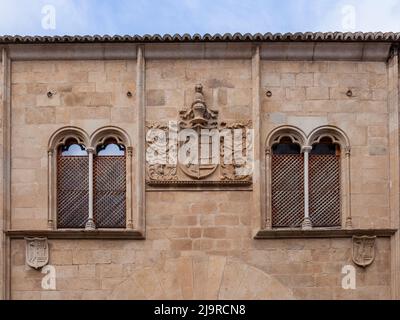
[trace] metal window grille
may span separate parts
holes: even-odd
[[[87,221],[88,215],[88,157],[74,156],[63,156],[59,155],[57,158],[57,224],[58,228],[84,228]]]
[[[126,228],[126,156],[98,156],[94,158],[94,219],[97,228]]]
[[[304,218],[304,159],[302,154],[296,154],[294,155],[272,155],[272,226],[276,228],[300,227]]]
[[[341,195],[340,184],[341,178],[340,155],[310,155],[309,166],[309,172],[310,186],[309,190],[310,214],[310,218],[314,227],[337,227],[341,226]]]

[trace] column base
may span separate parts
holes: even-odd
[[[54,224],[52,220],[49,220],[48,223],[48,228],[49,230],[53,230],[54,228]]]
[[[305,218],[302,224],[302,230],[312,230],[312,223],[310,219],[309,218]]]
[[[345,226],[346,229],[351,229],[353,228],[352,224],[352,220],[351,218],[347,218]]]
[[[85,226],[85,230],[96,230],[96,227],[94,222],[93,219],[88,219],[88,220]]]

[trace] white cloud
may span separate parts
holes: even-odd
[[[110,1],[88,0],[16,0],[12,1],[0,0],[0,34],[98,34],[173,33],[202,33],[249,32],[254,33],[300,31],[343,31],[343,19],[342,8],[347,5],[353,5],[356,10],[356,31],[400,31],[400,0],[365,0],[361,1],[351,0],[254,0],[250,1],[232,0],[118,0]],[[41,29],[41,8],[47,4],[55,5],[56,11],[56,31]]]

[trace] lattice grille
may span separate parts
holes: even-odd
[[[310,218],[314,227],[330,227],[341,226],[341,210],[340,171],[340,157],[335,155],[310,155],[309,167],[310,187]]]
[[[76,157],[58,156],[57,163],[57,224],[58,228],[84,228],[88,217],[88,157]]]
[[[94,161],[94,215],[95,223],[97,228],[126,228],[126,160],[125,156],[97,156]]]
[[[272,224],[274,228],[298,227],[302,224],[304,217],[304,164],[303,155],[272,155]]]

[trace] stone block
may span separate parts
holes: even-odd
[[[296,75],[291,73],[284,73],[282,74],[281,75],[281,83],[279,84],[283,87],[294,87],[296,84]],[[275,85],[278,86],[280,86],[279,85]]]
[[[188,239],[175,239],[171,240],[171,250],[181,251],[185,251],[192,250],[192,240]]]
[[[147,106],[163,106],[166,104],[165,91],[161,90],[148,90],[146,96],[146,102]]]
[[[262,85],[268,87],[279,87],[281,84],[281,75],[278,73],[266,73],[268,74],[264,74],[262,78]]]
[[[314,86],[319,87],[338,87],[340,83],[338,75],[337,75],[333,73],[315,73],[314,76]]]
[[[314,74],[312,73],[300,73],[296,75],[296,86],[299,87],[312,87],[314,84]]]
[[[306,87],[306,98],[309,100],[320,100],[329,99],[329,88],[312,87],[308,87],[307,89]]]
[[[286,88],[286,99],[290,101],[304,101],[306,97],[306,95],[305,88]]]
[[[226,228],[222,227],[209,227],[203,229],[203,236],[204,238],[221,239],[225,238],[226,234]]]
[[[47,124],[51,124],[55,123],[56,119],[55,107],[39,107],[37,108],[28,108],[26,109],[25,120],[26,124],[32,124],[36,125]]]

